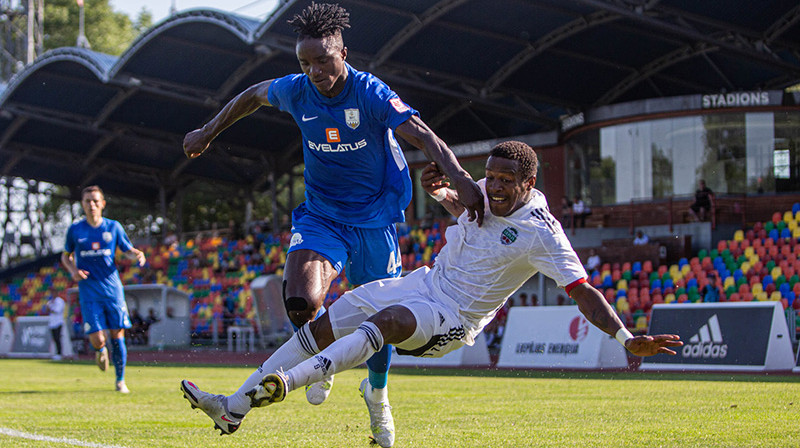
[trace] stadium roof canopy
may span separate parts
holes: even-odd
[[[423,119],[449,144],[557,130],[560,117],[598,106],[640,99],[740,90],[781,89],[800,81],[800,4],[795,0],[766,0],[762,2],[713,2],[690,0],[438,0],[339,0],[350,11],[352,27],[344,32],[351,65],[377,74],[423,114]],[[311,2],[290,0],[282,3],[263,23],[215,10],[192,10],[175,15],[149,29],[119,58],[77,48],[62,48],[46,53],[15,77],[0,96],[0,175],[32,178],[74,188],[96,182],[114,194],[151,200],[163,192],[169,196],[197,179],[238,186],[246,192],[268,188],[271,174],[284,174],[302,160],[299,134],[290,116],[265,107],[221,135],[210,153],[191,161],[185,158],[180,147],[184,134],[205,122],[236,93],[255,82],[300,71],[294,53],[295,36],[285,21]]]

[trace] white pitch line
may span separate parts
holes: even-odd
[[[33,440],[38,441],[50,442],[67,444],[77,446],[95,448],[125,448],[117,445],[107,445],[98,443],[86,442],[76,439],[62,438],[58,438],[22,432],[7,428],[0,427],[0,434],[8,436]]]

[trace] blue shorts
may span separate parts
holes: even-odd
[[[311,250],[317,252],[331,262],[338,273],[344,268],[349,281],[356,286],[376,280],[400,276],[402,268],[395,224],[380,228],[361,228],[335,222],[310,213],[306,209],[302,203],[293,212],[292,237],[288,253],[298,250]]]
[[[80,302],[81,311],[84,323],[84,333],[88,334],[107,329],[126,329],[131,327],[131,323],[126,304],[124,299],[85,300],[81,299]]]

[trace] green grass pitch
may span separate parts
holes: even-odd
[[[395,447],[800,447],[800,375],[676,374],[549,372],[474,370],[422,370],[394,368],[390,376],[390,393],[397,433]],[[253,367],[135,364],[128,366],[126,378],[132,393],[126,396],[113,392],[113,370],[103,373],[90,363],[0,359],[0,447],[122,446],[127,447],[369,447],[368,415],[356,388],[367,370],[357,369],[337,375],[334,391],[327,403],[317,407],[307,404],[302,390],[290,394],[285,402],[251,411],[236,434],[220,437],[210,421],[200,410],[192,410],[179,391],[179,381],[186,377],[208,391],[229,394],[253,371]],[[19,434],[34,435],[40,439],[22,438]]]

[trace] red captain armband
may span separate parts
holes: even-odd
[[[565,291],[569,296],[571,292],[577,285],[584,283],[588,283],[587,282],[586,278],[581,278],[571,283],[565,287]]]

